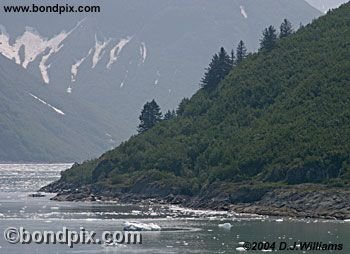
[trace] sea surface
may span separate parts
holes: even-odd
[[[271,244],[275,243],[277,249],[283,241],[291,246],[296,242],[317,242],[339,244],[343,244],[343,251],[272,251],[274,253],[350,253],[350,222],[344,221],[332,221],[308,219],[281,218],[210,211],[185,209],[177,206],[145,205],[136,205],[112,203],[61,202],[51,201],[52,193],[37,199],[28,195],[34,193],[41,187],[59,178],[60,172],[71,166],[67,164],[0,164],[0,252],[5,254],[34,253],[50,254],[61,253],[206,253],[264,253],[269,251],[255,250],[243,251],[242,247],[243,243],[264,242]],[[38,231],[62,231],[63,227],[73,230],[79,230],[81,226],[88,230],[92,230],[100,234],[104,231],[121,231],[125,222],[152,223],[161,226],[161,231],[142,231],[142,244],[132,245],[116,245],[112,246],[88,244],[77,244],[71,248],[64,244],[11,244],[6,241],[3,232],[7,227],[23,228],[31,232]]]

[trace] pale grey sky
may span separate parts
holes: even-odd
[[[349,0],[305,0],[315,7],[323,12],[327,12],[330,8],[336,8],[343,3],[349,2]]]

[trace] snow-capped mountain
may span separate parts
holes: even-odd
[[[103,12],[92,14],[8,14],[4,13],[1,19],[0,54],[11,60],[42,82],[36,85],[53,97],[56,103],[42,99],[39,95],[30,92],[29,96],[43,106],[50,108],[60,117],[75,116],[77,120],[88,126],[93,122],[99,140],[98,144],[108,143],[109,135],[113,136],[114,145],[127,138],[135,132],[140,110],[146,101],[155,98],[164,110],[175,108],[182,98],[191,96],[198,88],[199,81],[213,54],[223,45],[230,51],[239,40],[244,40],[250,50],[255,50],[258,46],[259,39],[262,29],[271,24],[278,26],[285,17],[298,27],[300,23],[307,23],[321,14],[303,0],[222,0],[218,1],[206,0],[146,0],[90,1],[76,0],[74,4],[99,4]],[[90,150],[92,154],[98,154],[103,147],[99,144],[99,151]],[[56,4],[58,1],[48,0],[45,4]],[[28,1],[20,0],[17,4],[28,4]],[[77,134],[79,136],[79,124],[76,124]],[[85,132],[87,140],[92,135]],[[76,156],[80,159],[85,156]]]

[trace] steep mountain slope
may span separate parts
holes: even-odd
[[[70,13],[61,15],[45,14],[15,14],[4,13],[0,22],[3,26],[0,36],[0,53],[24,67],[31,73],[44,82],[50,94],[59,94],[57,104],[66,106],[68,102],[72,107],[67,106],[66,111],[77,116],[83,122],[90,122],[89,116],[74,103],[85,105],[87,101],[96,112],[113,120],[116,128],[111,134],[117,143],[135,133],[140,110],[145,101],[155,98],[163,109],[174,108],[183,97],[191,96],[198,87],[198,82],[212,54],[221,46],[231,49],[242,38],[251,50],[256,50],[261,30],[269,24],[279,25],[283,18],[288,18],[298,27],[300,22],[305,24],[321,14],[302,0],[295,1],[281,0],[236,0],[206,1],[186,0],[174,1],[170,0],[130,1],[94,1],[92,4],[102,5],[102,13],[73,15]],[[91,1],[73,1],[77,5],[81,3],[90,5]],[[17,1],[16,4],[28,4],[28,1]],[[58,3],[50,0],[44,4]],[[10,0],[3,3],[13,4]],[[105,142],[105,137],[98,142]],[[106,129],[103,125],[98,129]],[[104,123],[97,121],[96,125]]]
[[[292,194],[287,192],[285,202],[298,199],[295,193],[305,198],[303,193],[307,193],[312,199],[324,184],[329,185],[322,190],[329,191],[329,186],[348,186],[350,178],[350,106],[349,74],[350,60],[350,3],[318,19],[287,38],[279,40],[277,47],[270,52],[261,52],[250,56],[231,72],[215,91],[199,90],[182,108],[181,115],[172,120],[162,122],[145,133],[135,136],[115,149],[104,154],[99,159],[74,166],[62,174],[62,179],[45,189],[51,190],[84,187],[83,192],[104,195],[115,195],[123,193],[162,197],[172,194],[179,194],[219,199],[225,197],[232,202],[248,202],[261,199],[267,190],[284,187],[284,193],[292,184],[314,183],[319,185],[296,189]],[[332,195],[341,193],[341,188],[323,195]],[[321,205],[322,197],[317,197],[320,201],[315,204],[314,209]],[[295,208],[308,201],[294,203]],[[278,198],[279,193],[268,196]],[[349,214],[349,209],[343,212]]]
[[[325,13],[330,9],[333,9],[338,7],[342,4],[348,2],[348,0],[307,0],[307,2],[311,4],[311,5]]]
[[[60,162],[65,161],[70,162],[79,159],[90,158],[94,156],[98,150],[102,151],[111,147],[115,144],[109,144],[110,137],[106,136],[109,130],[113,130],[115,126],[108,125],[109,119],[99,116],[90,108],[85,110],[92,122],[83,122],[82,118],[73,113],[70,113],[72,107],[81,107],[80,112],[84,112],[82,106],[76,103],[72,106],[70,102],[64,99],[64,95],[57,93],[53,95],[47,90],[41,82],[11,61],[0,55],[0,127],[1,131],[0,136],[1,143],[0,148],[0,161],[51,161]],[[103,124],[95,125],[99,121],[103,122]],[[104,130],[98,129],[103,126]],[[89,139],[85,138],[89,135]]]

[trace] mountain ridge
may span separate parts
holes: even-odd
[[[202,72],[214,51],[220,46],[231,48],[242,38],[251,50],[257,48],[258,35],[265,24],[279,24],[285,16],[297,26],[300,22],[307,23],[314,17],[318,17],[321,13],[311,7],[302,0],[295,1],[279,0],[266,0],[257,4],[257,0],[241,1],[222,0],[219,4],[212,1],[186,1],[154,0],[146,2],[135,1],[98,1],[103,10],[103,14],[70,15],[37,15],[21,14],[20,20],[16,14],[4,14],[1,23],[4,27],[0,37],[0,51],[10,59],[15,58],[20,65],[27,67],[26,71],[35,76],[42,87],[52,97],[48,102],[59,108],[64,108],[67,115],[73,115],[82,123],[80,129],[90,124],[101,131],[86,132],[87,137],[97,137],[98,148],[92,148],[91,156],[83,156],[72,151],[71,161],[79,161],[96,156],[102,152],[102,148],[107,149],[127,139],[136,132],[138,115],[144,103],[155,98],[164,110],[174,108],[183,97],[189,97],[196,91]],[[110,134],[115,142],[110,143],[106,133]],[[28,1],[20,1],[16,4],[28,4]],[[45,1],[45,4],[57,3],[53,1]],[[92,118],[101,120],[90,120],[89,110]],[[88,3],[85,1],[74,1],[78,3]]]

